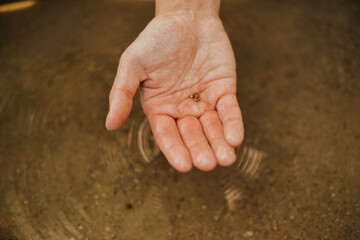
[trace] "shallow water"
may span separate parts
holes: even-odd
[[[355,1],[223,1],[221,15],[234,48],[238,67],[238,96],[245,120],[246,140],[237,150],[238,160],[231,168],[220,168],[208,173],[193,170],[185,175],[174,171],[155,145],[137,95],[131,115],[121,130],[111,134],[104,129],[104,122],[108,107],[108,95],[115,73],[119,56],[153,16],[154,4],[148,1],[40,1],[30,8],[0,15],[0,239],[360,239],[360,91],[360,34],[360,5]]]

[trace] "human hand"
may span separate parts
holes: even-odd
[[[116,130],[122,125],[130,113],[134,96],[140,84],[141,103],[149,122],[157,143],[171,165],[179,171],[184,172],[189,171],[193,165],[199,169],[205,171],[212,170],[216,165],[227,166],[232,164],[236,158],[234,148],[242,143],[244,132],[242,119],[236,96],[236,67],[232,47],[218,16],[197,16],[193,14],[173,15],[159,14],[148,25],[138,37],[121,56],[117,74],[110,95],[110,108],[106,122],[107,130]],[[197,92],[201,100],[195,101],[190,95]]]

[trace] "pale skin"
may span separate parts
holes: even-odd
[[[156,16],[121,56],[117,74],[109,98],[110,108],[106,121],[106,128],[111,131],[120,128],[130,113],[137,88],[140,86],[141,103],[158,145],[171,165],[180,172],[187,172],[194,166],[200,170],[207,171],[214,169],[216,165],[227,166],[231,165],[236,159],[234,148],[242,143],[244,135],[243,121],[236,96],[236,68],[234,54],[229,40],[218,15],[220,0],[156,0]],[[197,102],[189,96],[197,92],[200,98]]]

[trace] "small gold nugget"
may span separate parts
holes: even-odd
[[[198,93],[194,93],[190,95],[190,99],[191,97],[194,101],[198,102],[200,99],[200,97]]]

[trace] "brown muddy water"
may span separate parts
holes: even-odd
[[[335,1],[223,0],[221,16],[234,48],[238,67],[238,99],[243,112],[247,139],[237,151],[239,160],[231,167],[222,168],[206,173],[194,170],[184,175],[174,171],[155,145],[137,95],[130,118],[120,130],[114,133],[107,132],[104,127],[108,106],[108,95],[116,70],[120,55],[152,18],[154,13],[154,3],[150,1],[88,0],[71,1],[39,1],[33,6],[15,12],[0,12],[0,239],[32,240],[43,239],[122,239],[169,239],[173,240],[196,239],[360,239],[360,5],[358,1]]]

